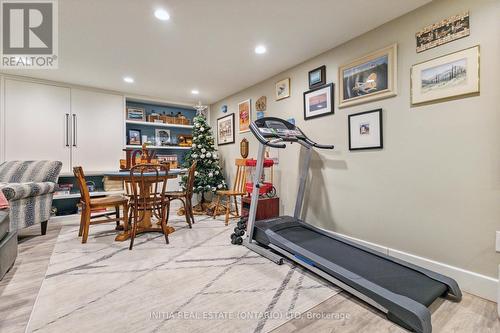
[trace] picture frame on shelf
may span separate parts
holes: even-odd
[[[284,99],[290,97],[290,78],[285,78],[285,79],[278,81],[275,85],[275,99],[276,101]]]
[[[323,85],[326,84],[326,66],[324,65],[312,70],[308,72],[309,89],[312,89]]]
[[[156,146],[167,146],[171,145],[171,134],[169,129],[166,129],[162,128],[160,129],[155,129],[155,141]]]
[[[329,84],[315,88],[311,90],[304,92],[303,97],[304,120],[307,120],[328,115],[334,114],[334,83],[329,83]]]
[[[131,145],[138,145],[140,146],[142,144],[141,139],[141,130],[135,129],[129,129],[128,132],[128,144]]]
[[[223,145],[230,144],[235,142],[235,127],[234,120],[235,122],[235,117],[234,113],[229,114],[229,115],[221,117],[217,119],[217,145]]]
[[[427,50],[470,35],[470,26],[469,13],[467,10],[466,12],[446,18],[437,23],[427,26],[416,33],[416,52],[419,53]]]
[[[348,120],[349,151],[376,149],[383,149],[383,128],[382,109],[373,110],[349,115]]]
[[[411,67],[410,92],[411,90],[411,105],[414,106],[460,98],[479,94],[480,90],[480,52],[479,45],[445,55],[416,64]]]
[[[339,108],[341,108],[391,97],[397,95],[397,45],[396,43],[357,59],[339,68]]]
[[[238,104],[238,109],[239,129],[239,133],[242,133],[250,131],[251,115],[251,101],[252,100],[248,99],[244,101],[243,101]]]
[[[146,113],[144,108],[134,107],[127,107],[126,112],[126,118],[127,120],[140,121],[146,121]]]

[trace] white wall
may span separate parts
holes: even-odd
[[[433,2],[295,67],[212,105],[212,124],[216,129],[216,119],[224,115],[220,111],[221,105],[228,105],[228,113],[237,112],[237,103],[248,98],[252,99],[252,117],[255,117],[255,100],[265,94],[269,100],[266,115],[284,118],[294,117],[299,127],[313,139],[321,143],[334,144],[336,148],[333,152],[319,151],[313,158],[304,214],[308,222],[327,229],[491,277],[496,277],[500,259],[494,248],[496,230],[500,230],[500,169],[499,60],[500,2],[496,0],[445,0]],[[303,92],[308,90],[307,77],[308,71],[322,65],[327,65],[327,81],[336,83],[335,104],[338,105],[338,67],[356,58],[394,43],[398,42],[398,96],[383,100],[341,109],[335,108],[335,115],[303,121]],[[481,54],[481,92],[478,96],[410,108],[410,67],[414,64],[479,44]],[[350,152],[348,148],[347,115],[377,108],[384,108],[384,149],[379,151]],[[470,36],[418,54],[415,50],[415,33],[423,27],[466,10],[470,10],[471,30]],[[297,188],[300,151],[297,144],[290,149],[279,152],[280,164],[277,171],[278,187],[284,213],[292,214]],[[234,159],[239,157],[239,143],[244,136],[250,141],[250,156],[256,156],[257,142],[250,133],[236,134],[236,144],[219,147],[228,179],[232,180],[235,171]],[[291,98],[274,102],[274,82],[287,77],[291,77]],[[265,56],[272,57],[272,52]]]

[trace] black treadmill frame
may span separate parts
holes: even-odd
[[[259,179],[263,169],[265,146],[280,148],[287,147],[281,142],[297,142],[308,150],[303,163],[303,169],[300,176],[299,191],[294,212],[294,217],[281,217],[272,220],[284,219],[289,221],[283,223],[295,223],[300,226],[367,252],[374,255],[419,272],[446,285],[450,294],[454,296],[457,301],[461,300],[462,295],[459,287],[455,280],[437,273],[399,259],[384,254],[341,237],[332,234],[299,220],[302,205],[310,159],[313,147],[333,149],[333,146],[325,146],[315,143],[306,136],[297,128],[303,134],[304,139],[295,139],[277,138],[269,140],[261,134],[256,123],[252,122],[250,126],[251,131],[259,141],[259,147],[252,199],[248,220],[248,236],[244,242],[245,246],[279,264],[283,264],[283,259],[277,252],[329,281],[387,314],[388,319],[404,327],[419,332],[432,333],[431,317],[429,309],[424,305],[412,299],[392,292],[387,289],[368,280],[289,241],[270,228],[265,231],[270,244],[260,244],[255,242],[254,238],[256,209],[259,192]],[[268,120],[284,122],[277,118],[260,118],[260,123]],[[313,262],[314,266],[307,262],[297,258],[297,254]],[[286,123],[287,128],[295,127],[291,124]]]

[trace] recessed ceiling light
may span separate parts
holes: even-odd
[[[266,47],[262,45],[258,45],[255,49],[255,53],[258,54],[263,54],[267,52],[267,51]]]
[[[134,79],[131,77],[128,76],[123,78],[124,82],[129,83],[134,83]]]
[[[166,10],[162,9],[156,9],[154,13],[155,17],[160,20],[165,21],[170,19],[170,15],[169,14]]]
[[[197,95],[199,94],[199,91],[195,89],[191,91],[192,94]]]

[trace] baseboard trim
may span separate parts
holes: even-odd
[[[390,248],[335,232],[323,228],[321,229],[334,235],[342,237],[359,244],[389,255],[437,272],[455,279],[460,286],[461,290],[496,303],[497,301],[497,289],[499,285],[499,280],[494,278],[453,266],[426,258],[418,256],[398,250]]]

